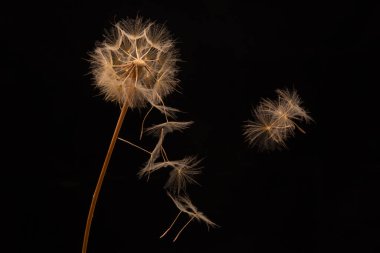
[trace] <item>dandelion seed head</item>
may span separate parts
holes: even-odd
[[[138,17],[135,19],[127,19],[116,23],[112,29],[108,32],[104,41],[98,44],[97,48],[90,54],[91,58],[92,71],[97,86],[107,101],[112,101],[123,104],[127,99],[130,107],[135,108],[139,108],[145,106],[148,102],[152,104],[159,104],[158,97],[162,98],[174,91],[178,81],[176,77],[178,70],[177,64],[178,58],[178,54],[170,35],[164,26]]]

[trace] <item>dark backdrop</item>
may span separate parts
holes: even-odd
[[[17,156],[6,169],[12,171],[12,177],[4,177],[10,202],[5,207],[13,213],[9,234],[13,239],[11,252],[80,252],[86,217],[92,194],[120,109],[113,104],[105,102],[95,89],[89,71],[88,54],[110,26],[121,19],[138,15],[165,24],[176,39],[183,60],[180,64],[181,93],[173,94],[166,99],[167,103],[186,112],[178,117],[182,120],[195,120],[194,125],[184,133],[170,136],[165,146],[170,157],[179,158],[187,154],[197,154],[203,158],[203,174],[197,179],[202,186],[192,185],[189,190],[195,205],[221,227],[207,231],[206,225],[193,222],[175,244],[170,241],[185,219],[164,239],[158,238],[176,215],[176,210],[162,188],[166,175],[154,175],[149,182],[138,180],[136,173],[147,158],[145,154],[122,143],[117,143],[97,206],[89,244],[89,252],[362,252],[379,252],[379,183],[380,176],[378,120],[378,66],[379,5],[366,4],[361,1],[346,1],[340,4],[323,4],[318,1],[309,4],[275,3],[267,1],[244,3],[233,1],[132,1],[55,2],[47,4],[15,2],[14,8],[6,9],[2,39],[6,44],[2,55],[5,73],[4,85],[16,89],[16,95],[3,92],[3,98],[15,99],[5,109],[9,114],[8,126],[18,132],[12,146]],[[276,88],[295,87],[315,122],[303,126],[307,134],[298,133],[289,141],[287,150],[262,153],[248,147],[242,137],[242,123],[250,117],[251,106],[257,104],[262,97],[274,98]],[[128,112],[121,135],[135,141],[143,112]],[[154,142],[146,140],[143,144],[150,149]],[[150,123],[160,118],[153,116]]]

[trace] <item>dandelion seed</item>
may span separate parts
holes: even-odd
[[[289,111],[289,115],[294,119],[299,120],[303,120],[307,122],[311,121],[312,119],[305,110],[305,109],[301,107],[302,103],[301,99],[295,90],[291,91],[287,89],[283,90],[277,89],[276,91],[279,96],[279,100],[281,101],[281,100],[285,102],[286,103],[280,103],[286,106],[286,111]]]
[[[255,121],[246,121],[243,134],[247,142],[252,146],[258,145],[262,150],[268,150],[272,149],[277,146],[284,146],[285,144],[284,140],[281,136],[280,130],[274,127],[274,121],[273,117],[269,114],[263,112],[262,108],[260,106],[251,113],[254,115]]]
[[[189,127],[189,126],[194,123],[192,121],[184,122],[168,121],[170,122],[167,122],[155,125],[146,129],[145,132],[147,132],[149,134],[153,134],[157,135],[161,130],[162,128],[165,134],[170,133],[175,131],[179,131],[181,132]]]
[[[156,145],[154,149],[150,154],[150,157],[145,166],[145,167],[141,169],[138,173],[139,178],[141,178],[145,175],[147,175],[149,180],[149,175],[153,172],[157,170],[157,166],[155,162],[159,157],[162,151],[162,143],[163,145],[164,136],[165,136],[163,131],[161,131],[161,133]]]
[[[185,192],[188,184],[194,183],[198,184],[194,177],[199,174],[201,174],[201,169],[199,166],[200,161],[195,157],[187,157],[180,160],[157,162],[151,162],[141,170],[138,174],[140,178],[144,176],[149,176],[150,174],[163,168],[172,168],[168,179],[164,187],[168,189],[174,193],[178,194],[181,192]]]
[[[164,187],[168,189],[177,194],[181,192],[185,192],[188,184],[190,183],[194,183],[198,184],[194,177],[195,176],[201,174],[201,168],[198,166],[201,161],[194,157],[187,157],[178,161],[168,161],[168,165],[173,168],[170,173],[169,178]]]
[[[167,122],[169,117],[170,118],[175,119],[176,117],[176,113],[181,112],[180,110],[172,107],[170,107],[163,105],[152,104],[152,106],[158,110],[165,115]]]
[[[187,214],[191,217],[193,217],[200,222],[204,222],[207,226],[208,228],[210,227],[214,227],[219,226],[213,222],[205,215],[197,209],[188,196],[174,196],[168,192],[167,193],[168,195],[172,200],[178,209],[182,212]]]
[[[303,129],[295,122],[297,121],[303,121],[308,122],[312,119],[301,106],[301,100],[296,92],[297,91],[281,90],[277,90],[278,100],[263,99],[257,107],[253,110],[252,114],[254,118],[254,121],[250,120],[243,126],[244,130],[243,134],[247,142],[252,146],[256,145],[264,150],[268,150],[286,147],[286,140],[295,134],[295,129],[299,129],[301,132],[305,133]]]
[[[208,228],[213,227],[217,227],[219,226],[210,220],[210,219],[197,209],[190,199],[187,195],[183,196],[173,196],[170,192],[166,192],[170,198],[174,203],[179,210],[180,212],[177,216],[174,221],[161,237],[162,238],[172,227],[178,218],[181,213],[185,213],[190,217],[189,221],[185,224],[177,234],[173,241],[176,241],[185,228],[189,225],[191,221],[195,219],[196,220],[200,222],[204,222]]]

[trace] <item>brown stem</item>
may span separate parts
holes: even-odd
[[[128,104],[128,100],[126,99],[121,110],[110,144],[103,164],[93,196],[92,200],[87,219],[82,248],[82,253],[87,253],[87,248],[90,230],[93,216],[98,198],[102,185],[108,166],[118,136],[124,119],[129,106]]]

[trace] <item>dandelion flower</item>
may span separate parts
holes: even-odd
[[[168,116],[174,116],[178,109],[166,107],[162,99],[174,90],[178,82],[176,78],[177,71],[177,52],[174,47],[174,43],[165,27],[149,21],[145,21],[139,17],[135,19],[128,19],[116,23],[113,29],[107,35],[105,41],[99,44],[91,54],[91,65],[96,85],[107,101],[113,101],[119,104],[121,108],[120,114],[103,164],[93,196],[87,218],[82,247],[82,253],[86,253],[93,215],[106,172],[128,108],[140,108],[148,104],[165,114],[166,120]],[[162,145],[164,133],[162,132],[155,149],[150,153],[150,158],[146,166],[148,170],[163,151]]]
[[[126,19],[115,24],[113,28],[108,34],[104,42],[100,43],[91,55],[92,71],[95,77],[96,85],[105,96],[106,100],[114,101],[122,105],[127,100],[130,108],[137,108],[142,107],[148,102],[154,105],[158,105],[162,103],[163,97],[172,92],[175,88],[178,82],[176,75],[178,70],[176,65],[177,61],[177,51],[174,47],[174,43],[165,27],[149,21],[145,21],[139,17],[135,19]]]

